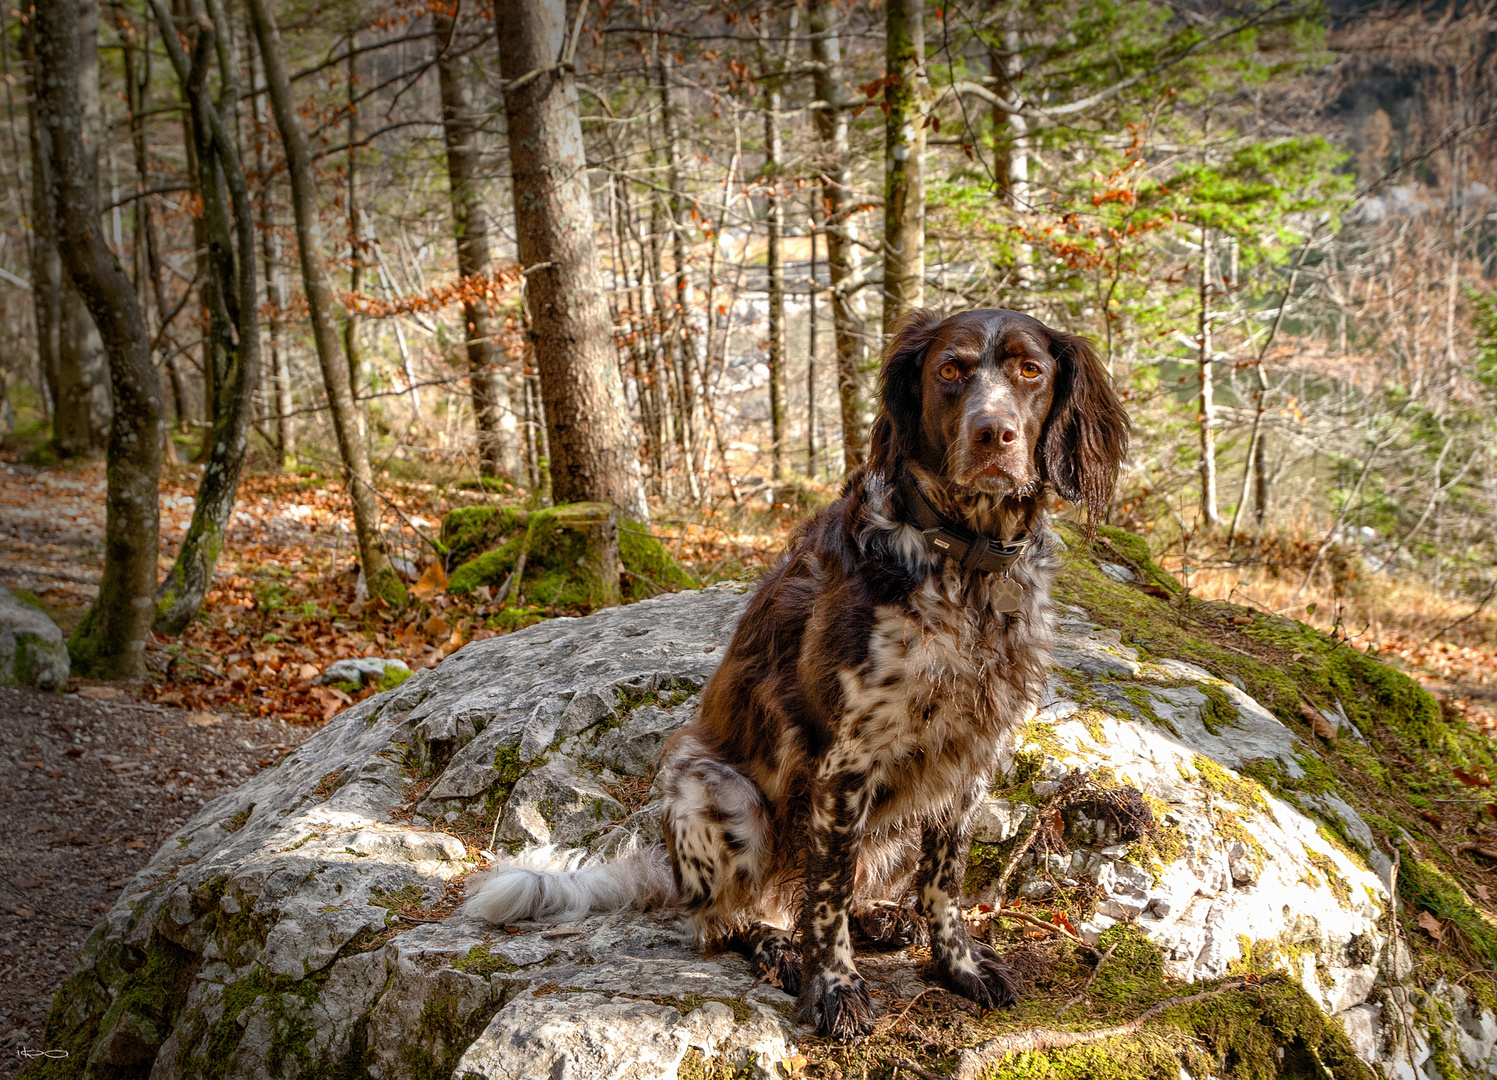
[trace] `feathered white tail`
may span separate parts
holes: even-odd
[[[523,920],[571,921],[590,913],[662,906],[675,898],[675,888],[668,857],[662,846],[628,847],[622,853],[605,859],[591,858],[585,849],[561,849],[552,844],[523,851],[513,858],[502,862],[484,876],[476,892],[465,904],[466,910],[496,925]]]

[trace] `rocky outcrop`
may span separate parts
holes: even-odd
[[[0,685],[35,687],[42,690],[60,691],[66,687],[70,672],[70,663],[62,631],[42,609],[22,600],[7,588],[0,586]]]
[[[810,1049],[783,992],[759,982],[737,955],[698,956],[669,911],[591,917],[570,925],[491,927],[459,910],[469,876],[487,866],[490,846],[553,842],[598,850],[655,837],[653,765],[663,739],[690,716],[748,598],[741,589],[716,587],[547,623],[462,648],[443,663],[345,711],[278,765],[204,808],[134,879],[91,937],[49,1020],[47,1045],[68,1048],[82,1074],[175,1077],[636,1077],[796,1075]],[[1369,822],[1334,790],[1271,781],[1316,779],[1325,771],[1311,746],[1236,684],[1188,661],[1143,656],[1076,606],[1063,607],[1057,662],[1042,710],[1019,733],[981,818],[968,885],[975,908],[992,902],[996,870],[1067,778],[1083,772],[1097,788],[1137,787],[1157,827],[1133,842],[1078,804],[1023,861],[1010,887],[1030,908],[1071,911],[1083,939],[1114,944],[1124,926],[1174,981],[1209,984],[1227,974],[1279,980],[1337,1021],[1326,1030],[1389,1075],[1432,1078],[1451,1061],[1475,1073],[1497,1069],[1497,1019],[1454,981],[1422,989],[1408,980],[1410,957],[1389,916],[1393,864],[1377,850]],[[899,999],[923,990],[910,965],[900,964]],[[1278,1020],[1261,1045],[1288,1045],[1299,1037]]]

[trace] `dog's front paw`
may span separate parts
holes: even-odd
[[[1017,1002],[1022,992],[1022,980],[1015,970],[1003,961],[993,949],[979,942],[972,942],[964,954],[940,958],[937,963],[937,973],[943,983],[953,991],[966,997],[985,1009],[1011,1006]]]
[[[799,1002],[799,1012],[801,1020],[815,1025],[819,1034],[843,1041],[869,1034],[873,1026],[873,1007],[864,982],[855,972],[821,971],[802,986]]]
[[[751,957],[763,980],[793,996],[799,993],[801,985],[801,957],[790,933],[766,933],[756,941],[752,949]]]
[[[892,951],[913,945],[924,946],[930,941],[924,918],[904,906],[886,902],[880,902],[854,914],[854,924],[861,939],[877,949]]]

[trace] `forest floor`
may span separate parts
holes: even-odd
[[[51,997],[73,966],[90,927],[162,842],[204,803],[273,763],[356,698],[375,692],[313,683],[328,664],[343,657],[378,655],[429,668],[467,642],[499,634],[497,618],[478,600],[458,600],[420,584],[406,613],[357,601],[356,568],[346,503],[335,477],[249,472],[245,476],[214,586],[197,621],[179,639],[156,638],[147,650],[148,676],[134,685],[102,686],[75,679],[62,696],[0,689],[0,810],[13,824],[0,843],[0,1078],[18,1066],[19,1049],[44,1049],[37,1041]],[[1282,609],[1397,663],[1488,734],[1497,735],[1497,640],[1490,611],[1472,617],[1413,581],[1366,575],[1328,582],[1328,599],[1314,610],[1314,590],[1294,597],[1294,574],[1262,569],[1294,554],[1263,559],[1246,571],[1193,571],[1192,594]],[[104,521],[104,471],[99,462],[45,469],[21,464],[13,451],[0,454],[0,583],[40,601],[66,631],[75,626],[98,588]],[[654,528],[685,567],[705,581],[752,577],[771,564],[803,511],[785,506],[771,512],[727,508],[679,517],[656,516]],[[393,551],[417,574],[433,560],[429,543],[447,510],[492,498],[453,484],[389,481],[384,489]],[[168,569],[191,516],[198,469],[179,465],[162,481],[162,572]],[[574,612],[527,608],[523,623]],[[1179,559],[1170,569],[1189,576]]]

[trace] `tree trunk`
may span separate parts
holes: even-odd
[[[369,594],[403,607],[408,593],[391,565],[379,527],[379,506],[367,449],[360,436],[355,403],[335,324],[335,303],[322,253],[322,241],[316,198],[316,180],[309,144],[293,95],[277,24],[266,0],[248,0],[247,5],[259,44],[269,92],[286,153],[304,284],[314,333],[314,341],[327,392],[353,510],[355,532]]]
[[[810,245],[809,272],[810,286],[808,300],[808,337],[806,394],[807,398],[807,479],[814,479],[817,471],[816,394],[816,372],[818,357],[818,317],[817,242],[818,232],[813,214],[809,222],[809,237]]]
[[[32,196],[33,218],[31,257],[34,312],[38,343],[38,360],[54,432],[57,424],[57,404],[60,394],[63,269],[57,246],[57,229],[49,194],[50,174],[49,164],[39,142],[40,128],[37,119],[34,91],[28,102],[29,138],[32,163]],[[32,77],[35,81],[34,33],[29,25],[26,30]]]
[[[354,99],[357,76],[356,62],[357,58],[356,35],[350,33],[346,83],[348,112],[347,123],[348,150],[346,183],[350,256],[350,270],[349,291],[359,293],[363,286],[363,264],[361,246],[362,225],[358,202],[357,171],[358,110]],[[343,332],[344,348],[348,364],[350,391],[356,400],[360,383],[361,355],[358,334],[358,318],[354,310],[346,310]]]
[[[678,378],[681,402],[678,412],[677,437],[684,454],[688,487],[693,501],[701,501],[700,471],[702,467],[699,438],[699,395],[696,377],[701,368],[698,337],[692,320],[693,302],[689,270],[690,258],[687,240],[690,225],[686,217],[676,105],[671,83],[673,60],[669,46],[661,47],[657,40],[657,73],[661,107],[661,124],[666,156],[675,293],[672,317],[679,369]]]
[[[848,288],[857,273],[857,249],[852,242],[850,215],[853,203],[846,92],[843,80],[836,6],[827,0],[813,0],[809,13],[812,54],[818,65],[814,77],[815,97],[826,105],[814,113],[823,148],[821,190],[836,353],[836,365],[843,437],[844,469],[849,472],[865,460],[867,449],[867,429],[861,368],[864,355],[862,326]]]
[[[648,520],[631,422],[614,353],[611,324],[598,270],[593,216],[574,80],[568,66],[557,66],[567,29],[564,0],[532,0],[526,3],[500,3],[495,7],[516,210],[516,226],[520,258],[528,269],[527,298],[549,441],[554,496],[558,502],[603,501],[617,505],[627,519]]]
[[[258,284],[254,253],[254,211],[229,115],[240,95],[232,65],[220,65],[229,78],[221,96],[225,108],[214,107],[205,87],[209,56],[228,27],[201,18],[197,21],[194,53],[190,66],[163,0],[152,0],[166,48],[187,99],[189,127],[195,146],[212,278],[203,291],[211,307],[210,333],[215,385],[207,459],[197,493],[193,516],[172,568],[157,591],[154,630],[167,634],[180,634],[200,610],[228,530],[246,449],[255,389],[259,382]]]
[[[886,337],[898,319],[923,302],[925,198],[922,161],[925,147],[923,0],[888,0],[886,25],[887,79],[884,98],[887,106],[886,129],[883,327]]]
[[[265,294],[270,316],[267,327],[271,358],[277,447],[281,468],[289,468],[295,462],[295,433],[291,414],[293,409],[289,355],[280,333],[285,300],[282,277],[280,240],[273,228],[270,172],[267,166],[264,130],[264,95],[256,92],[251,99],[256,134],[254,140],[255,164],[259,179],[256,195],[264,268]],[[251,72],[257,69],[257,51],[251,46],[253,36],[246,39]]]
[[[1213,529],[1221,524],[1217,501],[1217,476],[1215,450],[1215,415],[1210,302],[1212,291],[1211,241],[1209,231],[1203,227],[1201,231],[1202,254],[1199,304],[1200,312],[1199,335],[1200,344],[1199,363],[1199,413],[1198,420],[1201,461],[1201,513],[1203,521]]]
[[[469,85],[453,52],[455,17],[438,8],[433,11],[453,223],[459,274],[465,278],[491,274],[488,219],[481,186],[481,167],[477,117]],[[464,329],[481,474],[492,477],[517,471],[513,451],[503,423],[510,409],[508,387],[500,367],[501,351],[497,345],[498,323],[487,300],[478,295],[464,302]]]
[[[81,29],[77,6],[44,2],[36,8],[36,92],[40,139],[49,172],[47,196],[57,227],[58,249],[64,265],[95,321],[107,349],[114,404],[108,447],[106,522],[103,569],[97,598],[68,642],[74,673],[101,678],[134,678],[144,671],[144,648],[150,629],[159,544],[158,489],[162,447],[160,386],[151,362],[149,335],[132,287],[100,233],[94,167],[84,147],[84,111],[80,88],[85,36],[96,41],[96,21]]]
[[[1016,213],[1025,214],[1030,211],[1029,170],[1030,131],[1027,119],[1020,114],[1010,113],[995,106],[992,111],[995,164],[995,177],[1002,198]],[[990,52],[990,71],[1000,89],[1006,89],[1011,97],[1024,72],[1017,10],[1009,9],[1003,41],[1003,52]],[[1031,290],[1034,278],[1032,245],[1017,240],[1014,251],[1014,283],[1023,291]]]
[[[777,73],[766,72],[773,80],[764,97],[765,153],[764,177],[767,238],[766,266],[768,296],[770,400],[772,475],[775,482],[785,479],[786,421],[786,346],[783,239],[785,225],[784,196],[780,189],[782,146],[779,112],[781,100]],[[768,33],[768,19],[761,23],[761,31]]]

